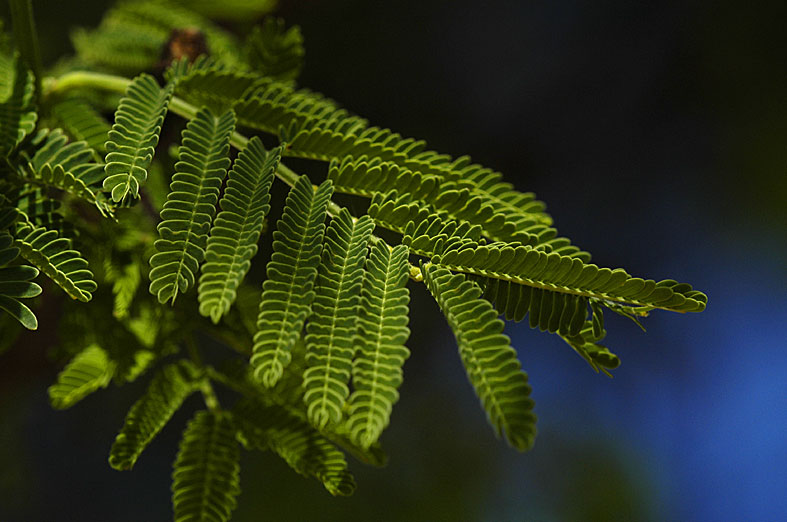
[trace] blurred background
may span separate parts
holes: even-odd
[[[742,4],[729,1],[600,2],[340,1],[280,1],[279,15],[303,28],[308,58],[299,84],[324,93],[375,123],[428,141],[430,148],[456,156],[464,154],[502,172],[521,190],[532,190],[546,202],[560,232],[591,253],[599,265],[626,268],[631,274],[690,282],[710,296],[707,311],[697,315],[655,313],[645,321],[647,333],[609,313],[607,343],[624,361],[612,379],[596,374],[562,340],[515,323],[507,328],[534,388],[540,434],[533,451],[518,455],[494,438],[460,364],[453,337],[424,289],[413,285],[412,337],[401,397],[383,441],[391,461],[385,470],[351,465],[360,486],[352,498],[331,498],[316,481],[303,480],[272,455],[244,454],[241,498],[234,520],[331,521],[600,521],[615,520],[766,521],[782,519],[787,511],[787,335],[787,31],[787,5],[783,1]],[[0,357],[0,521],[156,521],[169,511],[170,474],[180,430],[198,401],[193,399],[152,444],[131,473],[114,472],[105,457],[128,408],[145,386],[144,381],[94,394],[66,413],[50,409],[45,391],[59,369],[32,336]],[[70,51],[68,28],[99,23],[103,1],[34,2],[46,62]]]

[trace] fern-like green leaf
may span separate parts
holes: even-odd
[[[162,303],[171,299],[174,304],[178,292],[183,293],[194,284],[197,271],[205,256],[210,225],[214,215],[221,185],[230,163],[228,156],[230,135],[235,125],[235,114],[231,110],[216,118],[208,109],[202,109],[183,131],[182,143],[179,153],[180,160],[175,166],[176,171],[172,178],[171,189],[161,213],[162,221],[158,226],[160,237],[154,244],[157,252],[150,259],[150,291]]]
[[[325,243],[316,286],[316,293],[307,329],[307,366],[303,378],[304,398],[310,423],[319,428],[323,428],[329,423],[339,423],[343,406],[349,394],[348,385],[351,373],[358,308],[363,277],[363,266],[374,224],[368,215],[355,220],[345,208],[337,216],[333,218],[325,234]]]
[[[14,240],[8,232],[4,230],[0,234],[0,308],[12,316],[27,329],[34,330],[38,327],[37,318],[27,305],[23,304],[19,299],[30,298],[37,296],[42,292],[41,287],[32,281],[40,272],[35,268],[23,265],[7,266],[19,256],[20,249],[14,245]],[[9,221],[13,218],[14,213],[10,215],[4,213],[4,217],[11,219],[2,219],[5,226],[0,226],[0,230],[10,225]]]
[[[304,54],[303,41],[300,28],[296,26],[286,29],[283,19],[267,17],[261,25],[254,28],[248,38],[246,44],[247,59],[252,70],[269,77],[284,81],[295,80],[298,76],[302,67]]]
[[[121,470],[131,469],[142,452],[164,426],[187,397],[197,389],[200,384],[199,370],[188,361],[183,360],[162,368],[155,376],[146,392],[129,410],[124,423],[111,448],[109,462],[114,469]]]
[[[349,403],[350,417],[348,422],[351,435],[354,441],[363,447],[368,447],[376,441],[389,422],[392,409],[398,398],[398,389],[402,382],[402,367],[410,352],[404,345],[410,332],[407,326],[409,294],[406,284],[409,276],[408,249],[403,244],[390,249],[380,241],[372,249],[367,261],[359,312],[357,337],[358,351],[353,367],[353,392]]]
[[[105,174],[103,188],[111,193],[112,199],[116,202],[121,202],[129,194],[134,198],[139,198],[139,190],[147,178],[147,170],[152,160],[163,122],[174,87],[171,83],[162,89],[153,77],[147,74],[141,74],[134,79],[121,99],[115,114],[115,122],[108,135]]]
[[[232,419],[229,413],[219,412],[198,411],[188,425],[183,434],[173,471],[172,498],[175,522],[227,522],[237,503],[237,497],[240,493],[240,479],[239,450]]]
[[[15,236],[15,245],[20,251],[22,256],[34,265],[65,291],[72,298],[80,301],[87,302],[92,298],[92,293],[97,287],[87,262],[78,251],[72,249],[71,239],[60,237],[57,231],[35,226],[30,221],[24,220],[17,224]]]
[[[251,266],[251,261],[258,249],[257,245],[264,223],[264,219],[270,208],[270,188],[280,159],[281,149],[277,148],[269,152],[265,151],[259,138],[253,137],[239,155],[228,177],[227,186],[220,202],[221,211],[216,218],[210,233],[205,256],[206,262],[202,265],[199,289],[200,314],[210,317],[217,324],[222,315],[228,312],[237,295],[237,289]]]
[[[271,449],[287,462],[290,467],[301,475],[313,477],[320,481],[330,494],[345,496],[352,494],[355,489],[355,480],[348,470],[345,457],[333,444],[311,426],[281,407],[272,405],[267,406],[249,399],[241,399],[234,408],[235,417],[239,424],[242,436],[248,447],[259,449]]]
[[[22,174],[28,179],[47,186],[61,190],[95,205],[103,215],[110,216],[115,209],[107,200],[98,183],[101,179],[104,171],[103,165],[93,162],[95,153],[84,141],[70,142],[59,128],[51,131],[41,131],[35,140],[41,142],[39,147],[22,170]]]
[[[24,138],[34,130],[37,119],[37,113],[33,105],[34,89],[34,78],[32,73],[26,69],[21,58],[16,54],[13,59],[13,66],[1,71],[4,76],[2,83],[11,88],[7,98],[0,100],[0,158],[7,156]]]
[[[705,295],[692,289],[690,285],[680,284],[671,279],[659,282],[632,277],[622,269],[612,270],[585,263],[578,258],[540,251],[529,246],[511,245],[494,243],[489,245],[461,245],[446,250],[443,254],[432,257],[433,262],[450,269],[487,277],[500,279],[547,290],[628,304],[647,310],[657,308],[682,312],[697,312],[704,309],[707,299]]]
[[[427,286],[437,301],[456,337],[461,357],[469,378],[487,413],[490,422],[498,435],[504,435],[511,446],[521,451],[531,448],[536,434],[536,417],[533,411],[534,402],[529,397],[531,391],[526,373],[521,370],[521,366],[507,336],[502,333],[504,326],[489,302],[480,298],[481,290],[479,286],[468,280],[461,274],[452,274],[447,270],[434,265],[424,265],[422,269]]]
[[[328,202],[332,194],[332,183],[326,180],[315,190],[307,176],[301,176],[288,194],[282,216],[273,235],[273,251],[271,259],[266,267],[267,279],[264,283],[251,361],[257,379],[270,388],[274,386],[291,360],[290,351],[300,335],[305,321],[310,312],[315,293],[313,288],[318,269],[321,247],[325,229],[324,223]]]
[[[56,409],[65,409],[69,408],[94,391],[108,386],[116,370],[116,365],[109,357],[106,351],[96,344],[91,344],[75,356],[59,374],[56,383],[49,387],[48,391],[51,405]]]
[[[68,134],[77,141],[85,141],[91,149],[104,156],[106,151],[105,146],[110,126],[101,114],[99,114],[87,101],[77,98],[68,98],[53,105],[51,110],[52,114]]]

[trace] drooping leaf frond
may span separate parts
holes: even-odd
[[[215,324],[230,308],[236,297],[237,289],[251,266],[251,260],[257,252],[257,245],[264,223],[264,219],[270,208],[270,189],[281,155],[280,147],[266,152],[259,138],[253,137],[239,155],[228,177],[227,186],[220,202],[221,211],[216,218],[210,233],[199,283],[200,314],[211,317]]]
[[[198,411],[188,425],[183,434],[173,470],[172,498],[175,522],[225,522],[230,519],[231,513],[237,504],[237,497],[240,493],[240,469],[239,460],[240,454],[231,415],[226,412]]]
[[[500,279],[547,290],[625,303],[648,309],[659,308],[682,312],[694,312],[703,310],[707,299],[701,292],[694,291],[689,285],[670,280],[658,282],[632,277],[622,269],[611,270],[582,262],[579,258],[552,253],[548,254],[528,246],[518,246],[503,244],[481,245],[483,246],[464,245],[447,250],[441,255],[433,256],[433,262],[453,270]]]
[[[380,241],[372,247],[366,266],[360,307],[358,313],[358,329],[356,340],[358,351],[353,366],[353,392],[349,404],[350,416],[348,423],[352,439],[363,447],[368,447],[376,441],[388,424],[393,406],[398,401],[398,389],[402,382],[402,367],[410,352],[404,345],[409,335],[408,320],[409,293],[406,284],[409,276],[408,251],[407,246],[399,245],[390,250]]]
[[[7,156],[24,138],[34,130],[37,119],[37,113],[34,106],[34,78],[32,73],[26,69],[21,58],[16,54],[12,61],[13,65],[3,69],[0,73],[4,76],[2,83],[11,88],[6,99],[0,99],[0,158]]]
[[[178,292],[183,293],[194,284],[199,264],[204,260],[210,226],[214,215],[221,185],[230,163],[228,156],[230,135],[235,125],[234,113],[230,110],[219,116],[214,116],[208,109],[202,109],[184,130],[179,155],[180,160],[175,166],[176,171],[172,178],[171,189],[161,213],[162,222],[157,226],[161,238],[154,242],[157,253],[150,258],[150,291],[162,303],[171,299],[174,304]]]
[[[314,477],[322,483],[328,492],[335,496],[347,496],[355,491],[355,480],[348,470],[345,457],[333,444],[307,423],[288,413],[286,409],[276,406],[266,406],[250,399],[243,399],[236,404],[234,412],[240,426],[243,438],[249,447],[259,449],[271,449],[287,462],[295,471],[305,476]]]
[[[312,315],[307,326],[307,353],[306,358],[307,366],[303,378],[304,398],[310,423],[319,428],[323,428],[329,423],[339,423],[343,406],[349,394],[348,384],[350,379],[355,341],[354,337],[363,276],[363,266],[374,224],[368,215],[355,220],[345,208],[337,216],[333,218],[325,234],[325,243],[316,286],[316,294],[312,307]]]
[[[326,180],[315,190],[306,176],[301,176],[288,194],[282,216],[273,235],[273,254],[267,266],[267,278],[264,283],[251,361],[257,379],[270,388],[274,386],[291,360],[290,350],[299,337],[315,296],[313,286],[317,275],[321,246],[325,228],[324,222],[327,211],[327,204],[332,194],[332,183]]]
[[[116,365],[109,357],[106,351],[96,344],[91,344],[75,356],[59,374],[56,383],[49,387],[48,391],[51,405],[56,409],[65,409],[69,408],[94,391],[108,386],[116,370]]]
[[[121,470],[131,469],[142,452],[164,426],[187,397],[197,389],[200,383],[200,371],[185,359],[164,367],[154,376],[149,387],[143,396],[129,410],[124,423],[111,448],[109,462],[114,469]]]
[[[78,251],[72,249],[71,240],[60,236],[57,231],[36,226],[28,220],[23,220],[17,223],[15,234],[15,246],[20,249],[21,255],[58,285],[72,298],[84,302],[90,301],[93,292],[97,287],[87,262]]]
[[[489,421],[499,436],[503,435],[511,446],[521,451],[529,449],[533,444],[536,433],[536,417],[533,411],[534,402],[529,397],[531,391],[526,373],[521,370],[521,366],[507,336],[503,334],[503,324],[489,302],[480,298],[481,288],[461,274],[454,274],[443,268],[433,265],[424,265],[422,269],[427,286],[442,310],[457,339],[460,354],[469,378],[487,413]]]
[[[134,198],[139,198],[139,190],[147,178],[147,170],[152,160],[163,122],[174,87],[171,83],[162,89],[153,77],[147,74],[141,74],[134,79],[121,99],[115,115],[115,122],[108,135],[105,174],[103,188],[111,193],[112,199],[116,202],[121,202],[129,194]]]
[[[104,216],[111,215],[114,209],[101,191],[100,181],[103,177],[104,169],[103,165],[93,162],[95,153],[82,141],[68,143],[67,138],[59,128],[51,131],[41,131],[34,141],[40,146],[21,171],[23,176],[36,183],[61,190],[95,205]]]
[[[110,128],[109,124],[87,101],[77,98],[69,98],[55,104],[51,110],[52,114],[67,133],[77,141],[85,141],[89,147],[104,157],[106,151],[105,146]]]
[[[300,28],[296,26],[285,29],[284,20],[276,18],[269,17],[264,20],[262,25],[254,27],[246,42],[246,53],[248,62],[252,70],[268,77],[283,81],[295,80],[298,76],[302,67],[304,54],[303,39]]]
[[[0,219],[0,248],[0,308],[12,316],[27,329],[32,330],[37,329],[38,323],[37,318],[27,305],[23,304],[19,299],[31,298],[39,295],[42,290],[40,286],[32,281],[39,273],[37,269],[29,266],[21,265],[7,266],[19,256],[20,249],[14,245],[14,241],[10,234],[3,229],[10,225],[9,215],[3,211],[5,219]]]

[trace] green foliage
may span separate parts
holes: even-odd
[[[97,207],[102,214],[111,215],[114,209],[107,201],[100,184],[104,171],[103,166],[94,161],[94,153],[84,141],[68,143],[68,139],[59,128],[49,131],[44,129],[31,141],[37,148],[27,163],[19,172],[20,176],[28,178],[36,184],[65,191],[72,196],[83,199]],[[26,152],[22,151],[19,158],[23,163],[27,157]]]
[[[237,503],[236,498],[240,492],[240,481],[239,450],[232,421],[227,413],[213,413],[206,411],[198,411],[190,422],[183,434],[173,472],[173,498],[174,518],[176,522],[193,520],[223,522],[228,520]]]
[[[78,29],[72,32],[71,39],[80,59],[91,66],[125,74],[134,74],[152,69],[159,65],[163,50],[175,29],[196,28],[204,33],[207,50],[232,66],[238,65],[239,52],[237,43],[231,35],[188,7],[185,2],[176,2],[165,0],[134,0],[120,2],[106,14],[99,27],[93,30]]]
[[[350,400],[350,417],[348,422],[353,441],[364,447],[368,447],[375,442],[388,424],[393,406],[398,400],[398,388],[402,382],[402,367],[410,352],[404,345],[409,335],[407,326],[409,294],[406,284],[408,280],[407,246],[399,245],[390,250],[381,241],[373,247],[367,260],[358,319],[358,331],[356,339],[359,349],[353,367],[353,378],[354,390]]]
[[[3,60],[0,64],[0,86],[4,92],[0,100],[0,156],[6,157],[23,139],[33,131],[38,117],[34,104],[34,77],[24,66],[21,59],[15,55],[13,60]]]
[[[46,275],[72,298],[84,302],[90,301],[93,291],[98,287],[88,266],[88,262],[81,256],[79,252],[71,248],[71,239],[60,237],[57,231],[39,227],[26,220],[21,220],[16,227],[14,244],[19,250],[22,256]]]
[[[92,344],[76,355],[60,373],[57,378],[57,382],[48,389],[51,406],[56,409],[66,409],[72,406],[88,395],[101,388],[107,387],[115,373],[116,365],[109,357],[106,351],[96,344]]]
[[[633,305],[645,311],[657,308],[679,312],[702,311],[706,303],[706,297],[687,284],[679,284],[672,279],[658,282],[632,277],[622,269],[611,270],[592,264],[586,264],[577,258],[553,253],[548,254],[528,246],[519,246],[493,243],[489,245],[464,245],[448,248],[441,254],[432,257],[433,262],[454,270],[509,281],[542,289]]]
[[[247,59],[251,69],[267,77],[283,81],[297,79],[303,64],[303,57],[305,53],[303,46],[303,39],[300,30],[297,26],[285,30],[283,19],[266,18],[262,25],[255,27],[248,38],[246,44]]]
[[[157,226],[161,238],[154,243],[157,253],[150,258],[150,291],[162,303],[171,299],[174,304],[178,292],[183,293],[194,284],[199,265],[204,260],[210,226],[215,213],[221,185],[230,163],[228,156],[230,133],[234,130],[235,120],[233,112],[229,111],[220,116],[215,116],[208,110],[202,110],[185,128],[179,154],[180,161],[176,163],[169,194],[161,214],[162,222]]]
[[[318,269],[320,252],[325,228],[324,222],[327,210],[327,204],[332,193],[332,185],[328,180],[315,189],[307,177],[302,175],[288,194],[282,216],[273,235],[273,253],[266,269],[268,277],[264,283],[251,361],[257,379],[269,387],[274,386],[291,360],[291,350],[300,335],[305,321],[310,312],[315,293],[313,288]]]
[[[221,209],[211,229],[199,284],[200,314],[211,317],[214,323],[218,323],[222,315],[228,312],[237,295],[237,289],[251,266],[251,261],[258,249],[257,244],[264,225],[264,219],[270,209],[270,188],[280,159],[281,147],[266,153],[260,140],[256,137],[251,139],[239,155],[229,175],[225,191],[219,204]]]
[[[303,377],[304,396],[308,417],[315,427],[323,428],[329,423],[338,423],[341,417],[343,405],[349,394],[348,384],[350,379],[354,349],[356,323],[363,273],[363,265],[367,252],[367,245],[375,225],[367,215],[354,221],[348,210],[344,209],[331,222],[326,233],[322,259],[319,269],[312,315],[307,328],[307,367]]]
[[[41,287],[32,281],[40,272],[35,268],[23,265],[10,265],[19,255],[20,249],[14,245],[14,240],[7,231],[1,231],[0,236],[0,309],[11,315],[28,330],[35,330],[38,326],[37,318],[27,305],[23,304],[19,299],[31,298],[39,295],[42,291]],[[4,216],[0,217],[0,225],[8,226],[8,213],[4,211]]]
[[[381,466],[387,460],[380,444],[398,398],[408,355],[410,287],[423,284],[434,297],[456,338],[462,363],[495,432],[520,452],[532,448],[537,430],[531,388],[499,316],[557,335],[595,370],[609,375],[621,362],[605,345],[605,310],[639,321],[654,310],[702,312],[708,299],[689,284],[646,279],[590,263],[590,255],[560,235],[534,193],[518,191],[493,169],[427,149],[426,142],[375,126],[322,95],[295,85],[305,55],[300,30],[272,17],[251,24],[274,7],[272,1],[128,0],[111,7],[97,28],[72,33],[77,56],[55,68],[56,78],[37,78],[0,37],[0,319],[6,345],[21,328],[37,329],[36,304],[63,311],[55,328],[63,339],[56,356],[71,359],[48,391],[53,408],[67,408],[112,382],[121,386],[156,368],[148,388],[130,409],[110,451],[109,462],[114,469],[128,470],[191,394],[198,392],[208,411],[198,411],[185,430],[172,477],[175,520],[229,520],[239,492],[239,448],[273,451],[298,473],[319,480],[331,495],[350,495],[356,488],[345,453],[364,463]],[[322,162],[323,170],[311,179],[288,168],[288,157]],[[41,272],[80,304],[59,305],[63,293],[42,291],[33,280]],[[277,202],[274,177],[290,188],[285,200]],[[211,338],[210,360],[219,370],[203,362],[202,344]],[[237,352],[221,362],[218,345]],[[256,256],[260,249],[271,256],[266,266]],[[229,173],[233,146],[240,151]],[[103,118],[114,111],[112,125]]]
[[[111,448],[109,462],[112,467],[118,470],[126,470],[131,469],[142,452],[169,420],[187,397],[197,389],[200,383],[198,369],[185,360],[166,366],[155,376],[146,392],[129,411],[124,423]]]
[[[109,133],[106,145],[106,177],[103,183],[103,188],[111,193],[113,201],[120,202],[130,194],[134,198],[139,197],[139,190],[147,178],[147,170],[152,160],[173,88],[172,84],[161,90],[153,77],[143,73],[130,84],[115,113],[115,122]]]
[[[348,466],[343,454],[326,438],[314,430],[309,425],[281,406],[266,406],[254,401],[244,399],[237,404],[234,411],[241,428],[241,436],[248,448],[261,450],[270,449],[286,461],[289,466],[302,475],[313,477],[322,482],[327,491],[334,495],[346,496],[352,494],[356,487],[354,478],[347,469]]]
[[[520,450],[530,449],[536,436],[536,417],[533,412],[534,402],[529,396],[531,391],[527,377],[516,357],[516,353],[510,346],[510,339],[502,333],[503,324],[488,301],[480,299],[481,289],[461,274],[453,274],[446,269],[429,264],[423,269],[426,284],[440,306],[456,336],[463,364],[493,427],[499,436],[504,435],[511,446]]]
[[[110,127],[101,114],[97,111],[85,100],[77,98],[68,98],[54,105],[51,110],[54,118],[73,139],[80,141],[85,141],[90,148],[103,157],[106,152],[105,145]]]

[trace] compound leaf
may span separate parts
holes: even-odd
[[[284,459],[290,467],[300,474],[313,477],[320,481],[332,495],[348,496],[355,491],[355,480],[349,471],[345,457],[331,442],[306,422],[291,414],[283,407],[272,405],[268,406],[249,399],[241,399],[235,407],[235,418],[239,423],[243,437],[249,447],[259,449],[270,449]]]
[[[307,176],[301,176],[288,194],[282,216],[273,235],[273,254],[266,268],[268,278],[264,282],[251,361],[257,379],[270,388],[274,386],[291,360],[291,349],[299,337],[305,321],[310,312],[315,293],[313,288],[317,273],[325,228],[324,224],[328,202],[332,194],[332,183],[326,180],[315,190]]]
[[[167,199],[161,212],[162,222],[157,226],[160,237],[154,244],[157,252],[150,259],[150,291],[162,303],[171,299],[173,304],[178,294],[193,286],[199,265],[204,260],[210,225],[214,215],[221,185],[230,163],[228,156],[230,135],[235,125],[234,112],[228,111],[219,117],[215,116],[207,109],[202,109],[184,130],[179,154]]]
[[[139,190],[147,178],[147,170],[152,160],[161,129],[174,88],[172,83],[162,89],[151,75],[143,73],[135,78],[128,87],[115,112],[115,121],[108,135],[105,171],[106,176],[103,182],[103,188],[111,193],[113,201],[120,202],[130,194],[133,198],[139,198]]]
[[[169,420],[186,398],[198,388],[201,382],[199,372],[195,366],[184,359],[177,363],[166,366],[155,375],[147,391],[129,410],[124,423],[111,448],[109,462],[114,469],[121,470],[131,469],[142,452]]]
[[[65,409],[69,408],[91,393],[101,388],[107,387],[115,373],[116,365],[109,357],[106,351],[96,344],[91,344],[75,356],[58,375],[56,383],[49,387],[48,391],[51,405],[56,409]]]
[[[380,241],[372,249],[367,262],[358,317],[358,330],[356,338],[358,349],[353,366],[353,393],[350,399],[350,417],[348,422],[351,435],[354,441],[363,447],[368,447],[376,441],[389,422],[392,409],[399,397],[398,389],[402,382],[402,367],[410,352],[404,345],[410,332],[407,326],[409,295],[406,285],[409,276],[408,249],[402,244],[390,249]]]
[[[175,521],[225,522],[230,519],[231,513],[237,504],[237,497],[240,493],[240,480],[239,449],[235,435],[236,431],[229,412],[218,412],[198,411],[184,430],[173,471],[172,498]]]
[[[333,218],[325,234],[325,243],[316,286],[316,293],[306,334],[307,352],[306,357],[307,367],[303,375],[304,398],[310,423],[319,428],[323,428],[329,423],[337,423],[341,417],[342,408],[349,394],[348,384],[350,379],[355,340],[356,322],[363,278],[363,264],[368,250],[367,245],[375,224],[369,216],[364,216],[355,221],[345,208]]]
[[[258,249],[257,244],[263,228],[265,216],[269,211],[270,189],[281,154],[281,147],[266,152],[259,138],[253,137],[241,152],[229,174],[226,188],[220,203],[221,210],[216,218],[210,233],[199,283],[200,314],[210,317],[217,324],[222,315],[228,312],[237,295],[237,289],[251,266],[251,261]]]
[[[521,366],[507,336],[503,334],[503,323],[489,302],[480,298],[481,288],[461,274],[454,274],[443,268],[433,265],[424,265],[423,270],[425,282],[447,319],[456,337],[461,357],[469,378],[486,411],[491,425],[499,436],[503,435],[511,446],[521,451],[531,449],[536,433],[536,417],[533,411],[534,402],[529,396],[531,391],[526,373],[521,370]]]

